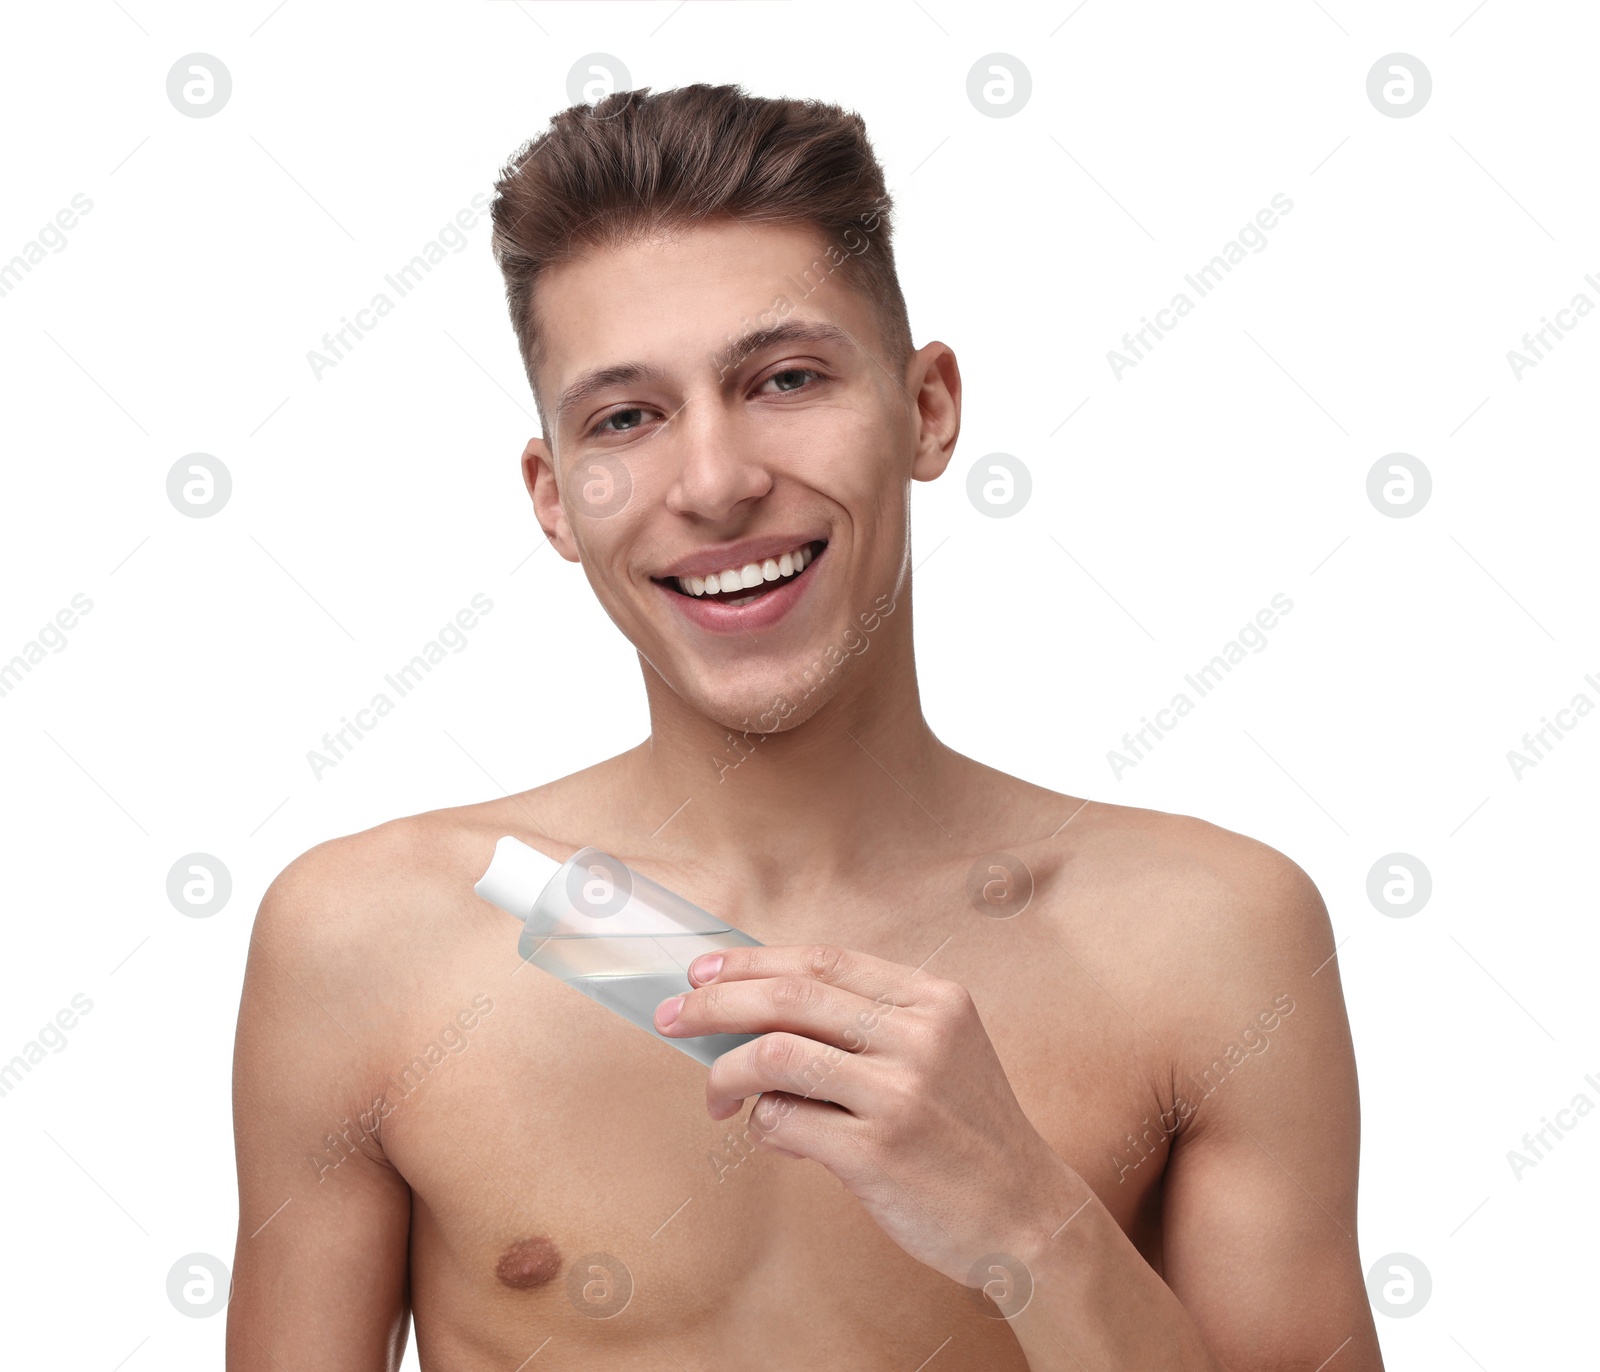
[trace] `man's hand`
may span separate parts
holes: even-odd
[[[982,1285],[990,1271],[974,1272],[978,1260],[998,1254],[1028,1258],[1069,1211],[1053,1213],[1082,1183],[1025,1117],[968,991],[960,985],[908,966],[828,945],[740,947],[702,956],[689,966],[692,990],[657,1007],[656,1028],[669,1038],[727,1032],[763,1035],[718,1057],[708,1072],[707,1107],[713,1119],[729,1118],[753,1095],[769,1095],[752,1109],[751,1126],[764,1147],[823,1165],[860,1201],[883,1230],[912,1257],[964,1285]]]

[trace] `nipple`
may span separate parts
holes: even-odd
[[[512,1243],[497,1262],[496,1275],[501,1284],[516,1290],[529,1290],[545,1285],[554,1280],[562,1267],[562,1257],[556,1244],[547,1236],[538,1235]]]

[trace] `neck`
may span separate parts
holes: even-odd
[[[941,744],[921,714],[907,615],[887,634],[888,623],[858,653],[849,653],[823,677],[796,682],[781,693],[793,708],[776,707],[802,723],[771,729],[770,699],[751,708],[751,723],[729,730],[692,707],[642,659],[651,714],[652,736],[620,758],[629,808],[663,851],[693,866],[708,866],[757,894],[777,896],[812,883],[823,888],[885,867],[951,853],[966,824],[958,810],[975,763]]]

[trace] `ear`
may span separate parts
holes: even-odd
[[[941,475],[951,460],[959,431],[961,410],[961,380],[954,351],[940,341],[934,341],[915,352],[907,364],[906,391],[915,398],[918,432],[911,473],[915,480],[930,481]]]
[[[546,537],[564,559],[575,563],[580,561],[577,547],[571,535],[556,483],[554,459],[543,436],[530,439],[524,449],[521,458],[522,477],[532,501],[537,520]]]

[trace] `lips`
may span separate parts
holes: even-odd
[[[710,574],[718,577],[718,590],[704,590],[698,595],[679,586],[677,578],[653,578],[672,607],[697,627],[712,634],[751,635],[779,623],[805,595],[816,575],[827,544],[819,540],[806,545],[810,555],[798,572],[768,580],[763,570],[760,580],[746,586],[740,578],[727,594],[720,591],[720,570]]]
[[[762,594],[803,571],[826,545],[821,541],[812,541],[776,555],[750,561],[742,565],[724,567],[705,576],[679,575],[663,580],[680,592],[696,598],[706,596],[727,603]]]

